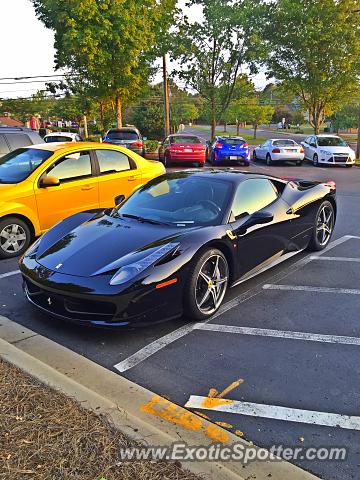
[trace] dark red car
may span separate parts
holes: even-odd
[[[167,137],[162,143],[159,148],[159,159],[165,166],[169,166],[175,163],[196,163],[200,168],[204,166],[206,159],[206,148],[199,137],[193,135],[179,134],[175,134]]]

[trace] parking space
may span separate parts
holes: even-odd
[[[334,238],[329,248],[319,254],[300,253],[284,263],[230,290],[220,311],[207,323],[187,323],[182,319],[136,330],[104,331],[73,326],[52,319],[31,308],[23,296],[16,260],[0,261],[0,314],[75,351],[147,388],[172,400],[204,414],[216,422],[224,422],[233,431],[243,432],[246,438],[265,447],[281,444],[288,446],[344,446],[350,449],[347,462],[296,462],[301,466],[324,478],[349,479],[358,477],[360,424],[359,416],[360,394],[358,389],[360,372],[360,223],[359,194],[360,169],[355,169],[352,176],[347,169],[322,170],[304,166],[300,167],[274,167],[274,175],[303,177],[321,180],[333,178],[338,185],[339,216]],[[225,398],[234,402],[232,408],[207,408],[203,401],[211,389],[222,390],[240,378],[245,381],[236,388],[231,389]]]

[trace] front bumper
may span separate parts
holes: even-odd
[[[23,279],[24,292],[30,303],[49,315],[68,322],[84,325],[109,328],[133,326],[142,326],[157,323],[180,316],[182,312],[182,287],[180,282],[165,288],[166,292],[161,289],[156,289],[154,284],[145,285],[140,282],[125,286],[109,286],[109,276],[85,277],[78,277],[54,272],[43,267],[30,257],[24,257],[20,266]]]
[[[323,163],[329,165],[354,165],[355,163],[355,159],[351,159],[351,157],[347,155],[335,155],[331,156],[320,156],[319,161],[319,163]]]

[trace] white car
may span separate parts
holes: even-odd
[[[78,142],[82,141],[82,139],[79,134],[70,132],[55,132],[45,135],[44,140],[45,143],[66,142]]]
[[[267,165],[271,165],[275,162],[280,161],[289,161],[294,162],[298,165],[301,165],[304,159],[304,148],[292,139],[269,139],[262,145],[254,149],[253,154],[253,161],[262,160],[266,160]]]
[[[314,166],[318,166],[322,164],[329,165],[345,165],[348,167],[352,167],[355,163],[356,154],[343,139],[336,135],[323,134],[319,135],[313,135],[306,138],[304,142],[302,142],[305,152],[305,158],[310,161],[313,162]]]

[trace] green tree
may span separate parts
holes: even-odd
[[[149,138],[156,139],[160,139],[163,137],[164,125],[164,120],[163,105],[162,101],[156,98],[143,98],[138,104],[133,106],[133,115],[132,119],[134,124],[140,129],[143,134]]]
[[[214,139],[216,125],[228,107],[234,95],[234,90],[241,68],[246,65],[250,66],[251,71],[255,71],[254,61],[259,57],[262,45],[258,36],[259,24],[255,21],[259,16],[259,10],[262,6],[262,2],[251,0],[239,0],[235,3],[231,0],[190,0],[189,6],[202,6],[202,19],[192,22],[184,18],[176,35],[174,46],[173,57],[179,60],[181,67],[177,73],[178,77],[185,82],[187,86],[199,93],[204,101],[204,110],[209,113],[211,125],[211,135]]]
[[[353,13],[358,3],[357,0],[278,0],[270,5],[269,9],[267,26],[264,30],[267,44],[271,52],[266,61],[269,77],[273,76],[279,80],[300,99],[303,108],[309,111],[310,122],[314,129],[315,133],[319,133],[320,127],[326,116],[330,114],[342,106],[357,88],[357,77],[360,73],[360,16]]]
[[[117,125],[122,126],[122,102],[131,100],[138,95],[151,72],[149,61],[152,56],[152,50],[159,35],[159,26],[165,18],[169,18],[169,11],[174,8],[174,0],[101,0],[82,0],[81,2],[72,0],[32,0],[37,14],[47,27],[55,31],[56,67],[68,69],[73,77],[78,75],[78,80],[85,85],[87,91],[95,90],[98,98],[111,97],[115,98]]]
[[[332,125],[336,131],[343,129],[356,128],[358,125],[358,118],[360,106],[360,100],[357,105],[355,101],[354,103],[345,105],[344,107],[333,114],[329,119],[332,123]]]

